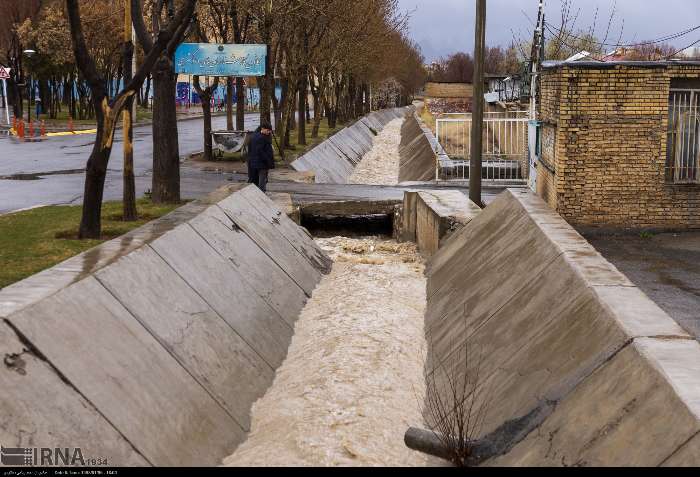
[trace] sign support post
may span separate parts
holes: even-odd
[[[3,82],[3,95],[5,104],[6,114],[6,118],[8,126],[10,125],[10,118],[8,100],[6,83],[10,76],[10,70],[0,66],[0,78]]]
[[[6,118],[8,126],[10,125],[10,118],[8,100],[7,96],[6,79],[3,79],[3,93],[5,105],[6,113]]]

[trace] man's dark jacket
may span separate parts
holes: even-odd
[[[249,167],[256,169],[272,169],[275,167],[273,150],[271,136],[266,136],[259,132],[256,132],[251,140],[249,147],[248,154]]]

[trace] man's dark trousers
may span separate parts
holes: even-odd
[[[255,184],[261,191],[266,192],[267,182],[268,184],[268,179],[269,169],[251,168],[251,182]]]
[[[262,134],[262,132],[257,132],[251,139],[248,156],[249,162],[251,182],[255,183],[264,193],[266,190],[269,169],[274,168],[274,153],[270,136]]]

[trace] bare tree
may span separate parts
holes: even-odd
[[[41,0],[0,0],[0,48],[6,60],[6,65],[11,68],[10,78],[8,82],[8,100],[13,107],[13,112],[15,117],[21,118],[23,113],[22,94],[22,88],[25,84],[23,61],[23,53],[25,46],[17,31],[17,26],[25,20],[34,18],[39,12],[41,5]]]
[[[101,210],[105,178],[112,147],[117,119],[128,99],[134,95],[141,86],[146,76],[163,52],[174,47],[180,42],[187,29],[197,0],[186,0],[178,13],[174,16],[167,29],[161,30],[139,69],[135,72],[133,78],[117,95],[110,99],[105,88],[105,80],[99,74],[92,55],[85,42],[79,4],[79,0],[66,0],[68,14],[74,53],[78,67],[90,88],[92,93],[92,100],[97,122],[97,132],[95,142],[87,164],[82,215],[79,234],[80,238],[99,238],[101,233]]]
[[[141,0],[131,0],[134,27],[140,44],[145,53],[150,55],[155,45],[153,38],[157,38],[161,31],[179,31],[180,37],[163,48],[152,72],[154,97],[153,102],[153,159],[152,200],[157,203],[176,203],[180,201],[180,166],[176,106],[176,84],[177,76],[174,72],[173,57],[175,50],[186,34],[192,13],[186,20],[186,24],[180,25],[175,23],[179,18],[174,14],[174,0],[153,0],[150,13],[151,23],[151,34],[145,25]],[[194,7],[196,0],[182,0],[185,8]]]
[[[453,347],[453,352],[443,361],[438,362],[433,371],[428,374],[425,402],[425,409],[429,427],[448,455],[451,462],[459,467],[469,466],[472,459],[474,446],[480,436],[488,410],[489,392],[484,386],[482,371],[483,356],[472,352],[467,341],[460,346]]]

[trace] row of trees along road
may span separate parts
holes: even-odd
[[[174,52],[181,42],[260,43],[268,45],[266,75],[256,80],[261,93],[260,120],[274,122],[281,156],[289,149],[291,130],[297,130],[298,144],[305,145],[307,120],[313,137],[317,137],[322,118],[326,117],[331,127],[358,117],[370,110],[370,96],[382,107],[407,103],[425,81],[426,75],[420,50],[406,37],[407,15],[400,13],[396,0],[0,0],[0,61],[14,69],[8,95],[16,117],[22,116],[22,88],[27,70],[38,83],[45,110],[54,117],[65,107],[73,118],[93,118],[97,123],[97,137],[87,164],[80,238],[99,238],[101,231],[100,217],[105,178],[118,117],[133,97],[142,104],[153,87],[153,202],[180,202],[179,157],[176,109],[176,77],[173,67]],[[132,72],[124,66],[130,50],[114,39],[123,37],[124,1],[130,2],[134,28],[138,40],[134,52],[138,67]],[[236,129],[244,129],[243,78],[225,78],[228,93],[227,120],[229,129],[233,128],[233,84],[237,84]],[[197,78],[194,85],[204,98],[213,91],[215,85]],[[211,128],[210,111],[205,107],[205,138]],[[29,48],[38,51],[31,59],[23,58],[22,51]],[[281,98],[275,94],[276,85],[281,85]],[[309,103],[309,94],[313,99],[313,109]],[[206,147],[211,155],[211,142]]]

